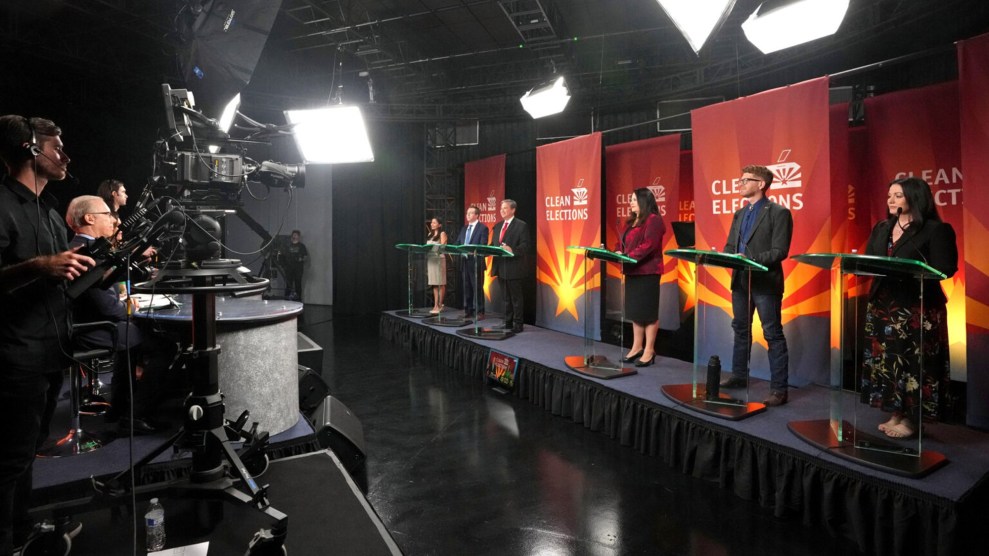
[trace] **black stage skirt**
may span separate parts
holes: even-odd
[[[637,323],[648,324],[658,320],[659,307],[660,275],[648,274],[650,275],[625,275],[625,318]]]

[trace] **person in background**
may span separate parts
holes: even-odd
[[[513,254],[513,257],[494,257],[491,275],[498,277],[505,303],[503,329],[519,333],[523,332],[524,308],[523,281],[529,276],[529,268],[527,259],[530,246],[529,230],[526,222],[514,217],[518,205],[512,198],[501,201],[500,212],[502,220],[496,224],[492,232],[491,245],[500,247]]]
[[[863,402],[891,413],[891,418],[877,427],[891,438],[905,438],[915,435],[922,418],[936,419],[941,416],[950,375],[946,297],[938,281],[934,279],[923,279],[923,296],[917,279],[886,276],[872,278],[865,318],[864,345],[861,396]],[[920,260],[951,278],[958,269],[956,234],[951,225],[941,221],[930,187],[924,180],[913,176],[895,180],[889,185],[887,195],[888,216],[874,226],[867,243],[866,254]],[[917,326],[923,326],[923,343],[918,345]]]
[[[633,343],[623,362],[633,362],[637,368],[651,365],[655,358],[655,341],[659,326],[659,298],[663,259],[662,249],[665,226],[652,192],[647,188],[640,188],[635,190],[629,201],[630,214],[617,251],[636,260],[635,264],[622,264],[625,277],[625,317],[633,323]]]
[[[427,256],[427,283],[432,288],[434,305],[429,314],[438,315],[443,309],[446,290],[446,258],[444,254],[429,252]],[[438,218],[432,218],[429,223],[429,231],[426,238],[426,244],[433,245],[446,245],[448,241],[447,235],[443,228],[442,224]]]
[[[127,204],[128,197],[125,185],[122,181],[115,179],[107,179],[100,183],[97,190],[97,194],[106,204],[114,217],[119,221],[119,217],[120,209]]]
[[[474,316],[476,307],[478,319],[483,319],[485,311],[483,290],[484,282],[484,273],[486,269],[486,258],[480,257],[467,256],[462,258],[461,268],[465,317]],[[459,233],[456,243],[460,245],[487,245],[489,232],[487,226],[479,222],[480,211],[476,206],[467,207],[466,214],[467,225]]]
[[[66,281],[74,280],[95,264],[95,260],[68,248],[66,227],[56,209],[54,196],[46,190],[49,182],[65,179],[70,158],[64,153],[60,128],[48,119],[7,115],[0,117],[0,156],[8,174],[0,185],[0,346],[0,419],[8,433],[0,446],[0,555],[8,555],[32,534],[32,523],[28,513],[35,453],[47,437],[66,368],[70,365],[70,305],[65,293]],[[82,529],[79,524],[66,531],[72,537]]]
[[[303,302],[303,276],[305,263],[308,259],[308,252],[306,246],[301,241],[301,232],[298,230],[293,230],[290,237],[290,242],[285,251],[284,256],[284,267],[286,279],[287,298]]]
[[[789,210],[775,203],[765,195],[773,181],[773,173],[765,166],[750,165],[743,168],[739,184],[739,194],[748,202],[734,214],[724,252],[741,254],[769,268],[766,272],[733,271],[731,281],[734,340],[731,376],[720,383],[723,388],[747,388],[752,339],[752,316],[757,309],[767,343],[771,378],[769,395],[763,402],[768,408],[782,405],[788,402],[788,349],[782,326],[782,302],[784,287],[782,261],[788,257],[793,227],[792,216]]]

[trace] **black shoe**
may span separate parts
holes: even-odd
[[[747,387],[747,379],[738,377],[732,376],[728,378],[723,380],[719,383],[721,388],[725,388],[729,389],[736,388],[743,388]]]
[[[644,367],[651,366],[654,362],[656,355],[655,357],[655,353],[649,360],[645,361],[640,359],[635,361],[634,366],[637,367]]]
[[[136,418],[133,421],[127,418],[121,418],[118,425],[118,433],[125,435],[132,433],[136,435],[151,434],[158,432],[159,429],[147,421],[142,419]]]
[[[633,354],[622,358],[621,357],[621,362],[632,362],[640,358],[644,352],[644,350],[641,350]]]
[[[520,324],[513,327],[511,328],[512,332],[517,334],[523,332],[524,326]]]
[[[515,327],[514,326],[511,322],[503,322],[503,323],[494,327],[495,329],[506,330],[511,330]]]
[[[770,395],[763,402],[766,407],[775,407],[780,406],[786,404],[788,400],[788,396],[786,391],[774,391],[776,390],[770,392]]]

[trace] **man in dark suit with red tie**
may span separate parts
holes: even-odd
[[[473,316],[476,306],[478,319],[483,318],[485,310],[483,295],[484,273],[486,269],[485,257],[481,257],[477,260],[472,256],[463,257],[461,265],[465,316]],[[456,243],[462,245],[487,245],[489,240],[487,226],[478,221],[480,210],[472,205],[466,212],[467,225],[460,231]]]
[[[495,257],[491,275],[497,276],[505,299],[505,318],[503,329],[510,330],[516,333],[522,332],[524,313],[523,280],[527,278],[529,273],[527,258],[530,247],[529,231],[526,223],[520,219],[515,218],[517,203],[509,198],[501,202],[500,213],[503,219],[496,224],[493,230],[492,245],[500,247],[513,254],[513,257]]]

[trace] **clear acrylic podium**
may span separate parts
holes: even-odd
[[[471,323],[472,319],[465,318],[459,311],[448,314],[431,314],[423,320],[423,323],[438,326],[461,327]],[[445,256],[447,255],[456,256],[461,254],[463,246],[448,244],[428,244],[427,256],[432,255]]]
[[[695,315],[692,383],[665,385],[661,390],[669,398],[675,402],[712,416],[732,420],[740,420],[765,411],[764,403],[749,401],[748,374],[745,388],[721,391],[719,384],[722,378],[731,376],[730,361],[722,362],[722,373],[708,377],[708,361],[700,351],[701,341],[706,330],[703,325],[707,317],[708,306],[700,302],[701,275],[710,280],[709,273],[700,271],[702,266],[740,271],[749,271],[747,275],[751,281],[751,272],[764,272],[768,268],[742,255],[692,249],[675,249],[664,252],[668,256],[694,263],[694,296],[698,301]],[[751,320],[748,328],[751,334]],[[748,360],[745,368],[750,368]],[[751,295],[748,302],[751,308]]]
[[[788,427],[796,436],[837,456],[899,475],[920,477],[948,462],[943,454],[923,449],[923,418],[915,419],[915,436],[903,439],[890,438],[877,429],[889,414],[860,402],[859,387],[861,380],[863,346],[858,345],[859,331],[863,327],[857,308],[851,316],[853,327],[845,327],[849,316],[846,307],[852,276],[881,276],[918,280],[921,294],[921,323],[915,330],[917,345],[923,345],[923,279],[946,279],[944,274],[922,262],[912,259],[840,253],[794,255],[793,260],[831,271],[831,297],[829,418],[790,422]],[[850,355],[854,370],[853,385],[845,385],[846,353]],[[923,385],[924,362],[922,349],[918,355],[919,371],[918,384]]]
[[[475,303],[474,312],[475,318],[473,327],[456,330],[457,334],[466,337],[489,340],[502,340],[510,337],[515,334],[510,330],[479,327],[479,320],[475,317],[481,313],[484,291],[479,291],[474,294]],[[500,247],[488,245],[471,244],[457,246],[457,251],[461,256],[474,256],[475,276],[479,269],[479,260],[483,257],[491,256],[496,257],[513,257],[514,254]]]
[[[567,367],[576,372],[601,379],[609,379],[633,375],[638,372],[632,367],[624,367],[621,360],[623,356],[624,344],[622,327],[616,352],[617,356],[616,361],[611,361],[605,356],[597,353],[597,344],[593,337],[593,323],[591,317],[591,303],[587,288],[587,280],[584,284],[584,354],[565,356],[565,363]],[[636,263],[636,260],[621,254],[604,249],[584,246],[568,246],[567,251],[580,253],[584,255],[584,276],[591,276],[591,266],[594,260],[601,261],[600,276],[605,276],[605,263]],[[622,307],[621,322],[624,322],[624,280],[622,280],[620,306]]]
[[[416,244],[400,243],[395,245],[396,248],[407,252],[407,308],[396,313],[398,316],[406,316],[416,318],[422,318],[431,316],[430,309],[425,307],[416,308],[414,305],[414,292],[416,288],[416,277],[418,273],[415,264],[418,261],[424,261],[424,255],[432,250],[433,245],[429,244]],[[428,288],[424,288],[420,295],[422,301],[425,306],[426,294]]]

